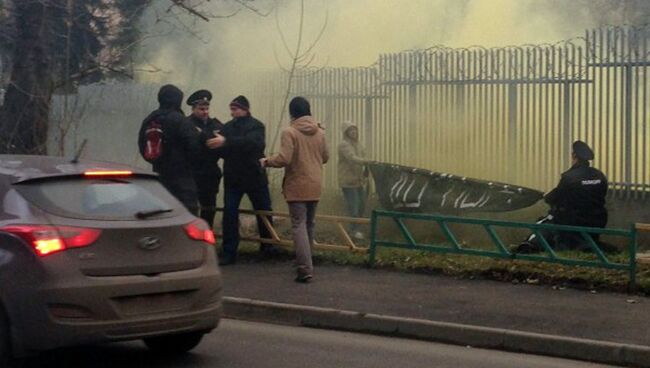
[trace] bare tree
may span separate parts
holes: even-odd
[[[133,0],[129,1],[103,0],[0,0],[0,50],[7,58],[2,58],[3,70],[8,70],[8,80],[3,104],[0,110],[0,153],[43,154],[47,153],[47,136],[49,125],[50,102],[56,90],[71,95],[79,84],[96,82],[108,77],[131,77],[138,71],[156,72],[157,68],[136,69],[131,56],[140,44],[149,38],[161,36],[141,32],[138,27],[142,14],[154,3],[168,2],[167,10],[157,15],[157,22],[166,22],[186,31],[192,31],[180,14],[189,14],[191,18],[206,21],[216,18],[235,15],[238,11],[224,15],[210,13],[206,5],[210,0]],[[219,0],[224,3],[230,1],[242,8],[265,15],[252,5],[252,0]],[[65,137],[71,123],[60,123],[59,128]],[[70,101],[66,99],[64,116],[70,116],[69,105]]]
[[[280,24],[279,16],[277,9],[275,14],[276,28],[281,40],[282,45],[289,59],[289,67],[285,67],[275,51],[274,54],[277,62],[280,67],[287,75],[287,83],[279,118],[271,145],[271,149],[275,149],[281,128],[285,118],[286,108],[292,93],[292,89],[295,79],[301,77],[301,73],[308,72],[314,62],[316,56],[313,51],[321,39],[324,34],[328,24],[328,12],[321,28],[315,39],[307,44],[304,40],[305,0],[300,0],[299,9],[299,23],[297,31],[297,37],[295,45],[291,46],[287,43],[287,38]]]

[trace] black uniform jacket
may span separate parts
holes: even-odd
[[[212,138],[216,137],[216,133],[220,133],[224,126],[218,119],[211,118],[206,121],[204,121],[192,115],[188,119],[193,124],[199,135],[199,140],[201,148],[198,156],[192,160],[195,174],[200,176],[205,175],[221,177],[221,170],[218,165],[219,155],[218,150],[210,149],[206,146],[206,141]]]
[[[546,195],[545,200],[551,207],[551,213],[554,217],[554,222],[559,224],[594,227],[606,227],[608,216],[605,205],[608,183],[606,176],[599,170],[589,166],[588,162],[576,164],[563,174],[557,187]]]

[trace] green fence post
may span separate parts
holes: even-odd
[[[637,255],[637,233],[636,224],[633,224],[632,227],[631,232],[630,247],[629,252],[630,256],[629,275],[629,288],[631,292],[636,290],[636,285],[637,261],[636,257]]]
[[[610,264],[610,262],[606,255],[603,252],[599,246],[594,240],[590,233],[584,232],[586,231],[582,231],[581,230],[580,235],[587,243],[592,249],[596,255],[600,260],[603,264]]]
[[[376,260],[377,234],[377,225],[378,217],[377,212],[373,210],[371,217],[371,239],[369,253],[369,267],[375,267]]]
[[[412,248],[417,246],[417,244],[411,233],[401,219],[397,217],[393,217],[394,220],[398,226],[398,227],[404,238]]]
[[[504,256],[511,258],[512,258],[513,254],[509,251],[508,250],[494,229],[491,225],[483,225],[484,228],[487,232],[500,253]]]
[[[436,222],[438,223],[443,232],[443,233],[452,244],[453,247],[456,252],[461,251],[461,246],[449,228],[445,220],[437,220]]]

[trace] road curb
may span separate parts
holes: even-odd
[[[483,348],[504,350],[514,352],[549,356],[600,363],[639,367],[650,367],[650,346],[645,346],[607,342],[494,328],[371,314],[325,308],[230,297],[224,297],[224,318],[318,328],[394,336]]]

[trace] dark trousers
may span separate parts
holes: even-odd
[[[160,174],[160,181],[167,190],[175,197],[194,215],[198,215],[198,200],[196,184],[194,178],[191,176],[180,176],[166,175]]]
[[[292,226],[292,233],[296,256],[296,260],[297,272],[299,276],[313,275],[312,248],[314,244],[314,233],[316,210],[319,202],[314,201],[312,202],[290,202],[288,203]]]
[[[196,174],[195,179],[198,191],[198,199],[200,206],[200,217],[206,221],[209,224],[211,228],[214,228],[214,221],[216,213],[217,197],[218,190],[221,178],[221,176],[217,174],[213,174]]]
[[[255,210],[264,211],[272,211],[271,199],[268,185],[264,185],[253,189],[244,189],[233,186],[226,186],[224,193],[223,234],[223,246],[224,258],[229,259],[236,259],[240,239],[239,232],[239,208],[244,195],[248,196]],[[257,218],[258,231],[261,238],[271,239],[271,235],[259,216]],[[261,250],[263,251],[270,246],[262,243]],[[272,218],[268,217],[269,220],[272,224]]]
[[[556,251],[574,250],[583,251],[591,251],[592,249],[589,243],[584,239],[580,233],[567,231],[562,231],[540,230],[539,233],[547,242],[552,249]],[[534,234],[529,236],[526,241],[528,243],[539,251],[543,251],[544,248],[541,240]],[[558,224],[558,221],[550,215],[549,215],[536,222],[539,224]],[[600,236],[598,234],[589,234],[598,245]],[[571,225],[562,223],[562,225]],[[577,226],[584,226],[582,225],[574,225]]]

